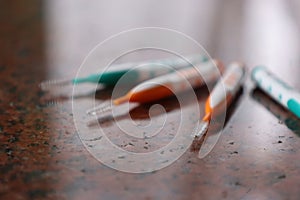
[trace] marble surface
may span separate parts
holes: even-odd
[[[264,63],[289,83],[299,89],[299,40],[295,36],[298,31],[300,18],[296,15],[286,16],[289,10],[297,10],[297,3],[286,4],[281,1],[275,1],[269,15],[281,18],[278,24],[269,25],[274,32],[267,32],[267,24],[273,20],[267,17],[257,21],[251,9],[264,16],[260,11],[265,7],[258,1],[247,1],[243,4],[233,0],[224,6],[220,0],[202,4],[205,9],[199,8],[200,13],[195,7],[200,3],[193,0],[189,5],[182,1],[170,8],[170,15],[162,20],[155,18],[157,14],[162,17],[165,9],[154,7],[152,12],[144,15],[143,11],[135,11],[141,5],[146,11],[147,6],[155,6],[151,2],[134,4],[128,2],[123,4],[94,1],[87,3],[80,1],[31,1],[1,1],[0,6],[0,129],[0,199],[191,199],[299,199],[300,167],[300,121],[255,87],[248,77],[241,93],[230,111],[224,131],[212,152],[203,159],[198,159],[196,153],[188,150],[170,166],[154,172],[141,174],[125,173],[110,168],[102,164],[89,153],[81,141],[73,120],[72,101],[65,98],[50,100],[51,94],[40,91],[38,84],[45,79],[69,77],[74,75],[85,56],[95,45],[111,35],[132,27],[151,26],[160,26],[175,29],[186,33],[205,45],[212,56],[219,58],[227,64],[234,59],[244,60],[250,70],[257,64]],[[163,134],[172,135],[180,113],[180,108],[174,97],[157,102],[165,106],[170,122],[163,130]],[[164,144],[161,138],[155,140],[136,142],[130,139],[125,141],[122,137],[114,142],[125,149],[125,144],[136,144],[134,150],[140,152],[146,152],[159,148]],[[148,121],[149,105],[137,107],[131,114],[132,119],[140,123]],[[94,93],[73,100],[83,107],[94,99]],[[98,102],[111,97],[112,87],[96,95]],[[207,92],[201,88],[198,92],[199,107],[203,107]],[[107,125],[105,130],[110,131],[117,135],[122,133],[112,125]],[[190,14],[180,21],[182,15],[176,15],[182,7]],[[125,16],[122,21],[120,15],[111,15],[112,11],[124,11]],[[70,87],[53,93],[70,94]],[[203,29],[194,25],[203,22],[207,29]],[[169,1],[161,4],[166,8],[172,3]],[[126,125],[127,116],[120,119]],[[283,26],[286,32],[279,32]],[[134,16],[145,16],[138,19]],[[188,104],[185,109],[192,108]],[[199,19],[191,22],[189,19]],[[284,35],[285,41],[281,42]]]

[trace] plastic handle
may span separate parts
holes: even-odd
[[[71,82],[74,84],[78,84],[87,82],[94,83],[100,83],[106,85],[115,85],[123,76],[128,80],[127,83],[137,83],[153,78],[169,73],[173,72],[177,69],[180,69],[188,67],[204,62],[208,60],[206,56],[200,55],[195,55],[191,56],[187,56],[185,60],[181,58],[168,58],[159,60],[155,60],[143,62],[131,63],[126,63],[113,65],[105,70],[97,74],[93,74],[87,77],[73,79]]]
[[[263,66],[259,66],[254,68],[251,75],[252,79],[257,85],[260,88],[269,95],[275,100],[283,106],[288,109],[300,118],[300,93],[288,85],[273,74],[268,71],[266,67]]]
[[[221,62],[214,60],[209,62],[199,63],[195,68],[193,67],[179,70],[175,73],[171,73],[166,75],[157,77],[144,82],[132,89],[133,92],[140,92],[144,90],[148,90],[151,88],[156,87],[160,85],[167,87],[171,89],[173,93],[178,93],[186,90],[192,87],[194,88],[200,86],[204,83],[213,81],[217,79],[219,75],[222,70],[223,66]],[[204,78],[201,77],[206,77]]]
[[[134,71],[136,71],[138,77],[138,82],[142,82],[146,80],[150,79],[163,75],[174,72],[181,69],[191,67],[200,63],[203,63],[208,61],[207,57],[200,55],[195,56],[194,54],[194,56],[190,56],[186,57],[186,60],[182,58],[164,59],[163,60],[151,61],[137,65],[134,69]]]
[[[236,62],[231,64],[230,64],[229,68],[225,71],[225,74],[224,74],[222,79],[218,82],[212,91],[206,103],[206,116],[204,117],[204,121],[209,120],[211,115],[213,111],[218,113],[221,112],[222,108],[224,108],[228,107],[232,100],[234,96],[235,96],[242,84],[243,79],[245,72],[245,68],[244,64]]]

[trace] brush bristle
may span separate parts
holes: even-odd
[[[47,80],[49,81],[45,81],[39,84],[40,88],[43,90],[48,90],[54,87],[61,87],[63,86],[72,84],[72,81],[70,80]]]
[[[193,136],[198,138],[202,136],[203,136],[203,135],[208,129],[208,127],[209,123],[207,122],[202,122],[200,125],[200,130],[196,130],[193,134]]]
[[[111,109],[111,103],[109,102],[105,102],[99,105],[94,108],[87,110],[86,114],[87,113],[89,115],[94,115],[101,114],[111,111],[112,107]]]

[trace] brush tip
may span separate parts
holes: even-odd
[[[46,91],[44,90],[48,90],[54,87],[61,87],[63,86],[72,84],[72,80],[46,80],[48,81],[44,81],[39,84],[39,86],[42,90]]]
[[[86,114],[92,116],[94,116],[98,114],[102,114],[111,110],[112,109],[111,107],[111,103],[109,102],[105,102],[97,106],[86,111]]]
[[[200,129],[196,129],[192,135],[196,138],[200,138],[208,129],[208,127],[209,123],[207,121],[203,121],[200,125]]]

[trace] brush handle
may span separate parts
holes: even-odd
[[[193,55],[191,56],[187,56],[185,59],[181,58],[171,58],[158,60],[154,60],[145,62],[137,63],[126,63],[112,66],[97,74],[91,74],[90,76],[81,78],[76,78],[72,80],[72,84],[77,84],[86,82],[93,83],[100,83],[106,85],[114,85],[124,76],[126,83],[134,84],[169,73],[173,72],[179,69],[190,67],[193,65],[207,61],[207,57],[200,55]]]
[[[211,82],[216,80],[220,76],[220,72],[222,71],[223,67],[222,63],[216,60],[198,64],[197,66],[179,70],[177,72],[161,76],[144,82],[131,89],[127,95],[121,98],[114,100],[114,104],[118,105],[126,101],[142,103],[145,103],[161,99],[185,91],[192,88],[196,88],[201,86],[205,83]]]
[[[262,90],[273,98],[273,99],[286,108],[296,115],[299,119],[300,117],[300,93],[283,81],[269,71],[268,71],[266,67],[262,66],[257,66],[252,70],[252,74],[251,75],[252,79],[257,85]]]
[[[213,89],[211,93],[206,102],[205,111],[206,114],[202,121],[209,121],[211,117],[212,113],[220,114],[222,112],[229,106],[232,101],[232,100],[240,88],[242,84],[244,75],[245,75],[245,68],[244,64],[237,62],[235,62],[230,64],[228,69],[225,72],[222,78],[221,78]]]

